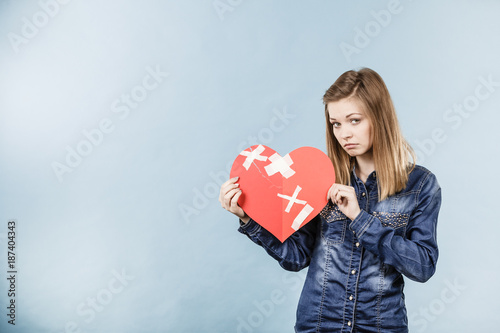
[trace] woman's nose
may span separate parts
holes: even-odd
[[[352,137],[352,131],[348,130],[343,130],[341,134],[342,139],[346,140],[347,139],[348,139]]]

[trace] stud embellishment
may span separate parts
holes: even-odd
[[[346,219],[348,217],[343,213],[341,211],[337,205],[333,205],[330,201],[319,214],[325,219],[327,223],[334,221]]]
[[[408,214],[400,213],[375,212],[373,212],[372,215],[378,218],[385,227],[390,227],[394,229],[396,229],[407,225],[408,224],[409,216]]]

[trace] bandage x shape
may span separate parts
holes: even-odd
[[[288,154],[283,157],[276,153],[269,157],[269,161],[272,162],[264,167],[268,175],[271,176],[278,172],[287,179],[295,174],[295,171],[290,167],[293,163],[292,159]],[[246,158],[243,164],[244,167],[247,171],[255,160],[262,161],[266,161],[268,157],[260,155],[265,151],[265,146],[259,145],[255,150],[251,151],[243,151],[239,154],[247,157]]]
[[[277,195],[282,198],[289,200],[288,204],[285,210],[285,212],[289,213],[294,203],[304,205],[308,202],[303,200],[298,200],[297,197],[302,188],[301,187],[297,185],[295,190],[292,196],[290,196],[278,193]]]
[[[267,156],[263,156],[259,155],[266,149],[261,145],[259,145],[255,150],[251,151],[246,151],[246,150],[241,152],[240,155],[247,156],[243,164],[243,165],[247,171],[248,170],[254,160],[265,161],[267,160]]]
[[[297,185],[295,190],[292,196],[290,196],[278,193],[278,196],[289,201],[285,210],[285,212],[289,213],[292,207],[295,203],[300,204],[305,206],[296,217],[293,222],[291,227],[295,230],[298,230],[300,226],[305,220],[309,214],[313,211],[313,207],[310,206],[306,201],[297,199],[298,195],[302,188]]]

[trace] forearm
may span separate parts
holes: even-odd
[[[425,282],[434,274],[438,257],[438,250],[436,238],[435,227],[437,221],[428,221],[426,228],[426,233],[419,232],[419,237],[414,237],[417,239],[409,239],[395,234],[395,230],[389,227],[385,227],[377,217],[369,214],[365,211],[362,211],[350,225],[350,228],[355,234],[366,249],[379,257],[382,262],[392,266],[401,273],[413,280],[421,282]]]
[[[298,271],[308,266],[310,261],[310,257],[314,246],[317,223],[313,220],[293,234],[283,243],[253,220],[249,219],[248,223],[240,223],[240,227],[238,231],[246,235],[255,243],[263,247],[270,256],[277,260],[284,269],[292,271]]]

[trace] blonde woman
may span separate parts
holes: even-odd
[[[287,270],[297,271],[310,266],[298,305],[295,332],[408,332],[407,316],[403,294],[404,276],[414,281],[425,282],[434,274],[438,257],[436,229],[441,200],[441,190],[435,176],[428,170],[413,163],[414,153],[402,135],[390,95],[381,77],[372,69],[364,68],[358,71],[349,71],[342,74],[323,96],[325,106],[327,150],[336,172],[336,183],[332,185],[328,193],[329,204],[310,222],[282,243],[251,219],[237,203],[241,191],[233,178],[222,185],[219,199],[223,207],[240,218],[239,231],[261,246]]]

